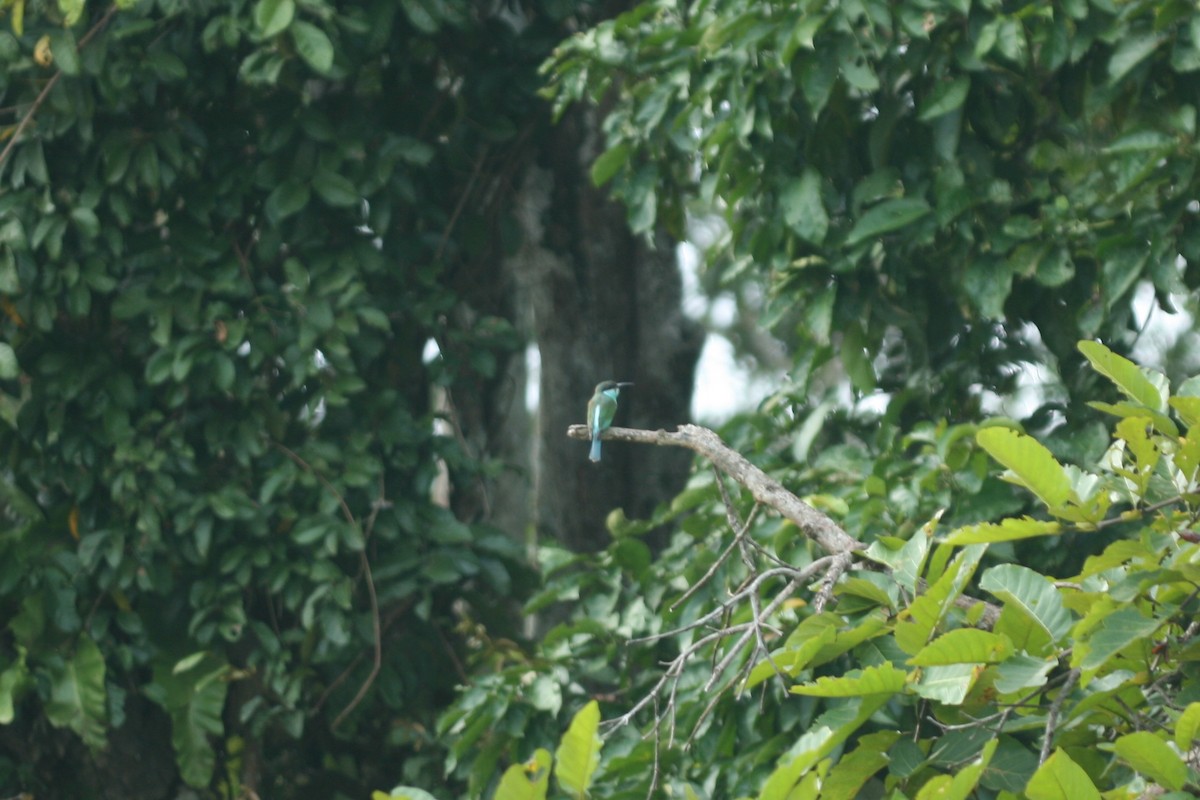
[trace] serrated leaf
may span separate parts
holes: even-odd
[[[942,116],[961,107],[967,96],[970,86],[970,78],[965,75],[950,81],[942,81],[937,84],[926,101],[922,103],[918,116],[919,120],[925,121]]]
[[[1115,742],[1114,749],[1118,757],[1125,761],[1137,771],[1154,781],[1174,791],[1182,789],[1188,778],[1188,767],[1176,752],[1162,739],[1147,731],[1138,731],[1121,737]]]
[[[950,631],[935,639],[907,661],[909,665],[922,667],[955,664],[994,663],[1004,660],[1011,654],[1013,649],[1011,641],[1005,636],[978,629],[965,628]]]
[[[820,175],[810,167],[805,169],[801,177],[787,183],[780,195],[780,205],[785,222],[797,235],[813,244],[822,244],[828,229],[829,219],[821,198],[820,187]]]
[[[597,701],[592,700],[576,713],[555,754],[555,777],[561,789],[568,794],[579,797],[585,797],[600,760],[601,741],[598,732],[600,713]]]
[[[1055,521],[1038,520],[1028,517],[1003,519],[1000,523],[982,523],[958,528],[946,537],[945,544],[960,545],[979,543],[990,543],[1017,540],[1042,536],[1062,534],[1062,526]]]
[[[841,677],[822,677],[811,683],[791,687],[790,691],[795,694],[819,697],[859,697],[878,694],[891,695],[903,691],[909,673],[898,668],[889,662],[860,670],[854,670]]]
[[[865,240],[902,228],[920,219],[930,213],[931,208],[925,200],[918,198],[896,198],[883,201],[863,214],[855,224],[846,238],[846,245],[853,245]]]
[[[1077,346],[1079,350],[1088,360],[1094,369],[1110,379],[1127,397],[1153,411],[1161,413],[1166,412],[1166,393],[1160,390],[1137,365],[1125,358],[1114,353],[1101,343],[1094,341],[1080,341]]]
[[[991,427],[977,431],[976,440],[994,459],[1010,470],[1020,483],[1034,493],[1052,510],[1063,506],[1072,496],[1070,481],[1064,469],[1053,456],[1048,449],[1032,438],[1007,428]]]
[[[326,75],[332,68],[334,56],[334,49],[332,43],[324,31],[312,24],[301,20],[295,20],[289,30],[297,52],[316,71]]]
[[[273,37],[287,28],[293,21],[295,9],[294,0],[259,0],[255,7],[254,14],[254,19],[259,35],[265,38]]]

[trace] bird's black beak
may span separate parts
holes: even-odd
[[[636,385],[632,382],[619,382],[617,383],[618,387],[630,387]]]

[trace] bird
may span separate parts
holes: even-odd
[[[634,386],[632,382],[616,382],[609,379],[596,385],[594,393],[587,406],[587,424],[591,437],[590,461],[598,463],[601,459],[601,446],[600,433],[611,426],[614,417],[617,409],[617,398],[622,387]]]

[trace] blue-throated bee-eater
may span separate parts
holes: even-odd
[[[617,409],[617,398],[621,387],[633,386],[631,382],[618,382],[607,380],[598,384],[590,401],[587,408],[587,423],[591,438],[590,461],[595,462],[601,461],[601,446],[600,433],[611,426],[614,417]]]

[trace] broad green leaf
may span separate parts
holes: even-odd
[[[981,665],[967,664],[952,664],[941,666],[934,666],[921,669],[919,679],[913,687],[914,691],[922,697],[949,705],[957,705],[962,703],[985,668]]]
[[[421,32],[427,34],[435,34],[440,26],[439,21],[433,16],[422,0],[400,0],[400,5],[411,23]]]
[[[294,17],[295,5],[294,0],[259,0],[255,7],[254,18],[259,35],[265,38],[272,37],[286,29],[291,23]]]
[[[1165,741],[1149,731],[1137,731],[1121,737],[1115,743],[1115,751],[1118,757],[1125,761],[1137,771],[1154,781],[1174,791],[1182,789],[1188,778],[1188,767],[1180,757]]]
[[[856,731],[861,725],[890,700],[891,694],[875,694],[850,699],[843,703],[828,710],[807,727],[806,731],[780,760],[779,765],[766,781],[758,800],[785,800],[790,797],[792,790],[804,775]]]
[[[828,229],[829,219],[821,197],[820,175],[811,167],[807,167],[800,178],[790,181],[781,192],[780,203],[785,223],[800,237],[811,243],[819,245],[824,241]]]
[[[230,667],[211,654],[197,661],[191,656],[182,661],[191,662],[190,669],[175,671],[180,661],[164,657],[155,664],[151,696],[164,707],[172,721],[172,742],[180,775],[187,784],[194,787],[206,786],[211,781],[217,758],[209,737],[220,738],[225,732],[223,720]]]
[[[287,179],[276,187],[267,197],[264,208],[268,221],[273,225],[300,211],[308,204],[310,197],[310,191],[308,185],[298,179]]]
[[[1094,369],[1109,378],[1127,397],[1151,410],[1162,413],[1166,411],[1166,400],[1167,394],[1152,382],[1144,371],[1127,359],[1114,353],[1098,341],[1080,341],[1077,346],[1079,350],[1088,360]]]
[[[883,201],[864,213],[854,225],[847,237],[846,244],[852,245],[904,227],[926,216],[931,210],[929,204],[921,198],[896,198]]]
[[[966,800],[971,797],[982,775],[991,761],[999,743],[997,739],[991,739],[983,747],[978,758],[974,759],[971,763],[956,770],[953,776],[936,776],[946,781],[928,781],[917,795],[917,800]]]
[[[956,598],[964,591],[986,549],[986,545],[968,545],[954,560],[939,579],[913,601],[907,610],[902,612],[895,628],[894,637],[897,644],[908,655],[914,655],[927,645],[944,618],[954,606]]]
[[[867,558],[892,568],[895,580],[909,592],[915,594],[922,567],[928,554],[930,538],[922,528],[912,534],[908,540],[900,540],[890,537],[882,537],[871,543],[865,554]]]
[[[964,75],[949,81],[941,81],[937,84],[927,100],[922,103],[918,115],[918,119],[925,121],[942,116],[961,107],[967,96],[970,86],[970,77]]]
[[[867,695],[884,694],[890,695],[903,691],[908,673],[888,662],[883,664],[866,668],[862,670],[852,670],[842,677],[820,677],[813,683],[793,686],[790,691],[795,694],[822,697],[858,697]]]
[[[494,795],[492,800],[545,800],[548,792],[551,761],[551,754],[546,750],[540,747],[528,762],[521,764],[513,764],[504,773]]]
[[[1176,396],[1170,398],[1168,402],[1172,408],[1176,411],[1179,417],[1189,429],[1200,424],[1200,397],[1186,397]]]
[[[889,763],[888,751],[901,735],[896,731],[880,731],[861,737],[853,751],[841,757],[822,783],[821,788],[821,800],[854,800],[859,797],[864,784],[870,779],[872,775]]]
[[[951,631],[937,638],[908,660],[908,664],[914,666],[928,666],[971,663],[995,663],[1005,659],[1012,653],[1012,642],[1005,636],[982,630],[965,628]]]
[[[1143,616],[1135,607],[1124,607],[1107,616],[1086,641],[1086,647],[1077,647],[1073,652],[1072,665],[1079,667],[1086,673],[1096,672],[1115,655],[1130,645],[1151,635],[1160,627],[1160,621]]]
[[[362,196],[354,184],[347,178],[331,170],[319,169],[313,174],[312,186],[318,195],[328,204],[335,207],[350,207],[362,202]]]
[[[1101,795],[1084,770],[1077,764],[1062,749],[1056,749],[1034,774],[1025,788],[1026,797],[1030,800],[1100,800]]]
[[[1192,702],[1183,711],[1176,723],[1174,737],[1176,745],[1182,750],[1186,751],[1191,749],[1194,745],[1196,740],[1200,738],[1200,702]]]
[[[1070,614],[1063,605],[1060,591],[1046,578],[1033,570],[1015,564],[1003,564],[988,569],[982,576],[980,587],[994,595],[1023,618],[1036,625],[1047,634],[1051,641],[1058,643],[1071,632],[1072,621]]]
[[[598,187],[602,186],[610,180],[628,160],[631,150],[628,144],[622,143],[607,150],[599,156],[593,164],[591,170],[591,179],[594,186]]]
[[[1009,541],[1058,534],[1062,532],[1062,527],[1058,522],[1034,519],[1029,517],[1007,518],[998,523],[986,523],[964,526],[952,532],[945,540],[945,544],[956,545]]]
[[[1157,32],[1144,32],[1127,36],[1121,38],[1109,61],[1108,70],[1110,84],[1118,83],[1131,70],[1151,54],[1162,43],[1163,39]]]
[[[977,432],[976,440],[993,458],[1007,468],[1016,477],[1017,482],[1029,489],[1052,511],[1066,504],[1071,498],[1072,493],[1070,481],[1065,471],[1048,449],[1033,438],[1004,427],[988,427]]]
[[[1153,424],[1156,430],[1166,435],[1173,436],[1178,436],[1178,428],[1170,418],[1163,413],[1149,409],[1141,404],[1127,401],[1121,401],[1117,403],[1109,403],[1098,401],[1089,401],[1088,406],[1123,419],[1132,418],[1148,418]]]
[[[555,776],[560,787],[564,792],[574,797],[583,798],[587,795],[589,785],[600,761],[601,740],[598,734],[600,715],[598,703],[593,699],[575,715],[555,754]]]
[[[84,635],[79,637],[73,657],[51,672],[50,699],[45,708],[47,718],[57,727],[68,727],[80,736],[90,749],[101,750],[106,743],[107,692],[105,686],[105,662],[100,650],[92,639]]]
[[[50,46],[54,59],[54,64],[65,74],[69,76],[79,75],[80,69],[80,64],[75,36],[67,29],[54,29],[49,35]]]
[[[1050,672],[1057,664],[1057,660],[1053,658],[1043,659],[1030,656],[1024,653],[1019,653],[996,666],[994,684],[996,691],[1002,694],[1012,694],[1044,685]]]
[[[333,66],[334,52],[333,44],[324,31],[312,24],[301,20],[295,20],[291,26],[289,31],[297,51],[304,60],[316,71],[323,74],[328,74]]]

